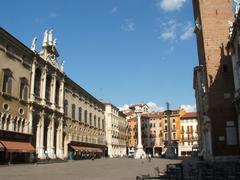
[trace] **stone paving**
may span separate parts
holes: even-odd
[[[149,174],[152,176],[156,175],[156,171],[154,170],[157,166],[161,172],[165,170],[166,164],[173,163],[180,163],[181,160],[154,159],[152,159],[149,163],[147,159],[141,160],[122,158],[111,159],[107,158],[106,159],[84,160],[75,161],[71,161],[63,163],[46,164],[16,165],[4,166],[0,166],[0,180],[93,180],[135,180],[137,175],[145,174]]]

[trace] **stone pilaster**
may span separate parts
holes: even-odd
[[[55,99],[56,85],[56,73],[52,74],[51,89],[51,97],[52,109],[56,108],[55,107]]]
[[[55,127],[54,114],[51,118],[51,136],[50,141],[49,156],[50,158],[55,159],[56,157],[55,150],[54,141],[54,137]]]
[[[36,60],[34,60],[32,64],[31,71],[31,78],[30,93],[30,101],[34,101],[34,91],[35,77],[36,64]]]
[[[45,105],[45,101],[46,87],[46,82],[47,70],[45,66],[43,69],[42,67],[41,81],[41,85],[40,92],[41,96],[40,96],[42,100],[42,104]]]
[[[38,155],[40,159],[45,159],[46,157],[44,153],[44,123],[45,119],[44,115],[45,117],[45,113],[43,110],[40,115],[40,131],[39,135],[40,134],[39,138],[39,142]]]
[[[63,106],[64,102],[63,103],[64,99],[64,80],[63,78],[60,82],[59,96],[59,100],[60,112],[63,113],[64,113],[64,107],[63,109],[64,104]]]

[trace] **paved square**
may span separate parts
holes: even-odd
[[[45,164],[33,165],[18,165],[4,166],[0,166],[0,179],[3,180],[88,180],[92,179],[97,180],[135,180],[136,176],[142,174],[146,174],[155,175],[154,167],[159,167],[160,171],[165,170],[166,164],[173,163],[178,163],[182,161],[178,160],[154,159],[149,163],[147,159],[143,160],[129,159],[125,158],[121,159],[109,159],[107,158],[105,159],[87,160],[71,161],[64,163]]]

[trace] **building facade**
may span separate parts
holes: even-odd
[[[106,128],[106,138],[108,150],[108,156],[111,157],[121,157],[126,156],[127,144],[127,126],[126,115],[121,112],[118,108],[113,105],[109,103],[103,103],[105,104],[105,108]]]
[[[31,156],[35,149],[31,144],[33,139],[32,128],[32,120],[29,115],[29,108],[31,104],[29,100],[30,93],[31,79],[31,69],[32,59],[34,55],[29,49],[3,29],[0,28],[0,83],[0,149],[0,163],[4,163],[8,162],[12,163],[16,162],[23,161],[27,162],[31,160]]]
[[[64,74],[64,62],[58,60],[59,55],[56,46],[56,39],[54,39],[52,31],[45,31],[42,44],[42,48],[39,52],[36,48],[36,42],[37,38],[34,38],[31,49],[26,46],[0,27],[0,67],[1,71],[0,76],[0,102],[1,106],[0,111],[0,163],[24,161],[29,162],[34,160],[34,158],[43,159],[49,158],[56,159],[89,157],[90,154],[99,157],[104,156],[107,151],[106,141],[104,105]]]
[[[196,112],[186,112],[180,119],[180,136],[178,148],[178,156],[188,156],[192,155],[193,147],[194,145],[197,149],[198,145],[198,127],[197,116]]]
[[[167,120],[167,116],[166,112],[156,112],[150,113],[146,112],[142,114],[141,118],[142,142],[144,150],[147,154],[151,154],[153,156],[159,156],[163,154],[165,154],[167,142],[168,141]],[[175,153],[178,154],[178,146],[180,141],[181,135],[180,123],[180,119],[185,113],[186,112],[182,109],[177,109],[179,110],[172,110],[170,116],[170,120],[171,142],[173,145],[175,149]],[[129,137],[128,148],[129,150],[136,149],[137,145],[137,117],[128,119]],[[132,114],[130,114],[131,116],[132,118]]]
[[[227,23],[233,19],[232,6],[232,1],[225,0],[211,1],[192,0],[193,5],[195,25],[195,32],[197,40],[199,66],[194,68],[194,85],[198,116],[198,121],[200,133],[200,151],[199,155],[203,156],[206,160],[222,160],[239,155],[239,143],[236,131],[237,127],[237,119],[235,109],[233,102],[234,98],[233,94],[234,90],[234,85],[232,68],[231,57],[227,48],[228,38],[229,32]]]
[[[70,159],[76,159],[87,158],[90,154],[99,157],[104,156],[107,149],[106,142],[105,133],[105,126],[104,105],[100,101],[95,98],[73,81],[69,77],[65,76],[65,85],[64,108],[64,123],[65,121],[63,137],[64,143],[64,157]]]
[[[238,136],[238,144],[240,144],[240,32],[239,28],[240,24],[240,19],[239,6],[237,3],[236,7],[235,18],[232,24],[230,21],[229,32],[229,49],[231,50],[232,64],[233,69],[234,85],[234,100],[233,102],[236,108],[237,116],[237,122],[238,126],[236,134],[237,132]]]

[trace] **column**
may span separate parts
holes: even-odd
[[[61,118],[60,122],[61,120],[60,127],[60,141],[59,139],[60,143],[60,147],[58,148],[60,148],[59,157],[63,159],[64,158],[63,147],[63,117],[61,117]]]
[[[33,126],[32,128],[33,124],[33,108],[34,107],[30,106],[28,116],[28,127],[26,129],[27,132],[25,133],[33,134]]]
[[[45,104],[45,100],[46,88],[46,80],[47,70],[46,67],[42,68],[41,81],[40,95],[41,94],[40,96],[42,100],[42,104],[44,105]]]
[[[137,148],[143,148],[142,144],[141,133],[141,114],[139,113],[137,113],[138,127],[138,143]]]
[[[52,115],[51,120],[51,136],[50,149],[49,153],[51,154],[49,154],[50,158],[55,159],[56,157],[55,151],[54,140],[55,125],[54,117],[55,119],[54,115]]]
[[[2,121],[4,113],[3,115],[3,112],[0,116],[0,129],[3,129],[3,125],[2,127],[3,124]]]
[[[39,158],[39,151],[40,147],[39,149],[40,143],[40,137],[41,133],[40,135],[41,128],[41,124],[40,117],[38,120],[36,132],[36,152],[38,155]]]
[[[167,110],[165,112],[167,115],[167,125],[168,137],[168,141],[166,153],[166,157],[172,159],[174,158],[175,154],[174,155],[174,150],[171,143],[171,132],[170,121],[170,117],[171,111],[169,109],[169,104],[167,101],[166,105],[167,103]]]
[[[53,75],[52,73],[51,87],[51,91],[50,98],[51,96],[52,109],[55,109],[55,99],[56,85],[56,73],[54,73]]]
[[[7,130],[14,131],[14,121],[13,116],[10,115],[10,120],[9,129]]]
[[[60,112],[64,113],[63,105],[64,103],[63,104],[64,98],[64,80],[63,78],[60,82],[59,96],[59,100]]]
[[[40,137],[39,146],[39,158],[41,159],[45,159],[46,157],[44,151],[44,125],[45,117],[44,119],[45,114],[44,110],[43,110],[40,115],[40,135],[39,139]]]
[[[30,101],[34,101],[34,91],[35,77],[36,63],[36,61],[35,58],[32,64],[31,73],[31,78],[30,93]]]

